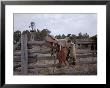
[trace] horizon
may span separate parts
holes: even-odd
[[[50,35],[55,36],[53,37],[60,35],[62,36],[63,34],[52,35],[50,32]],[[98,34],[90,35],[87,33],[89,36],[90,37],[97,35]],[[77,36],[78,36],[79,33],[82,33],[80,32],[77,34],[73,34]],[[23,31],[27,31],[25,30],[21,31],[22,34]],[[16,30],[16,31],[13,32],[19,31],[21,30]],[[66,36],[69,34],[64,34]],[[37,32],[37,29],[33,29],[36,30]],[[29,30],[28,30],[29,32],[31,31]],[[44,29],[40,30],[41,31]],[[82,34],[83,36],[83,33]],[[84,34],[85,34],[85,33],[84,32]],[[72,35],[72,34],[71,33],[71,35]]]

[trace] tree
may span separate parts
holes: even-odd
[[[62,39],[66,38],[66,37],[63,33],[62,35]]]
[[[46,36],[50,34],[52,32],[47,29],[43,29],[41,32],[42,36]]]
[[[95,35],[89,38],[93,40],[96,41],[97,41],[97,35]]]
[[[77,37],[78,39],[82,39],[83,37],[82,33],[80,32]]]
[[[46,39],[44,38],[52,32],[47,29],[43,29],[40,33],[40,36],[41,40]]]
[[[71,35],[72,34],[68,34],[67,37],[70,37]]]
[[[75,41],[77,37],[77,36],[73,34],[69,37],[70,39]]]
[[[38,28],[36,32],[35,40],[40,40],[40,34],[41,32]]]
[[[87,39],[88,37],[89,39],[89,36],[86,32],[84,35],[83,33],[83,38]]]
[[[62,39],[62,37],[59,33],[59,35],[56,35],[55,38],[60,39]]]
[[[21,36],[21,31],[18,30],[14,32],[14,44],[15,44],[20,40]]]

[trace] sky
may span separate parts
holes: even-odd
[[[78,14],[74,13],[69,14],[65,13],[59,14],[60,13],[52,14],[45,14],[47,13],[39,14],[41,13],[30,14],[26,13],[26,14],[21,13],[20,15],[20,13],[16,14],[18,13],[14,14],[14,31],[19,30],[21,31],[26,30],[31,30],[31,28],[29,28],[30,24],[32,21],[35,22],[35,28],[40,30],[45,29],[47,29],[51,31],[51,35],[57,35],[62,34],[60,35],[65,34],[65,35],[70,34],[74,34],[76,35],[80,33],[80,32],[84,34],[84,33],[88,33],[91,37],[92,36],[97,34],[97,14],[93,13]]]

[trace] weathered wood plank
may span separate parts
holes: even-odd
[[[37,59],[29,58],[28,59],[28,63],[38,62],[37,61]],[[14,62],[21,62],[21,59],[20,58],[16,58],[15,60],[14,58]]]
[[[36,50],[28,49],[28,53],[36,53],[47,54],[51,53],[51,51],[47,49],[48,50]],[[96,51],[84,51],[86,52],[81,51],[77,52],[79,51],[75,52],[78,54],[89,54],[96,53]],[[21,51],[15,51],[14,54],[16,56],[20,56],[21,55]]]
[[[52,52],[49,50],[28,50],[29,55],[31,53],[35,53],[48,54]],[[19,52],[14,52],[14,56],[21,56],[21,51],[17,51]]]
[[[80,49],[76,50],[76,53],[79,54],[83,54],[86,53],[84,54],[88,53],[86,54],[91,53],[96,53],[97,51],[98,50],[93,50],[83,49],[81,50]]]
[[[80,55],[76,55],[76,58],[85,58],[92,57],[96,57],[98,55],[94,54],[89,54],[85,55],[84,54]]]
[[[29,62],[33,62],[38,60],[54,60],[55,58],[53,56],[42,56],[42,57],[36,57],[35,59],[31,57],[31,58],[28,59]],[[76,55],[77,58],[89,58],[89,57],[96,57],[97,55],[96,54],[89,54],[89,55]],[[14,62],[20,62],[21,61],[19,56],[14,56]],[[35,60],[36,59],[36,60]]]
[[[59,65],[57,64],[49,64],[45,65],[36,65],[37,68],[44,68],[51,67],[55,67]]]
[[[21,64],[16,64],[18,65],[14,65],[14,70],[15,72],[16,68],[21,68]],[[34,69],[35,68],[34,64],[33,66],[29,66],[28,64],[28,69]]]
[[[35,45],[43,45],[47,42],[43,41],[28,41],[28,44]]]
[[[21,67],[22,67],[21,71],[23,75],[27,75],[28,73],[28,58],[27,45],[27,39],[28,41],[27,36],[26,34],[22,34],[21,37]]]
[[[51,50],[28,50],[29,53],[37,53],[46,54],[51,53]]]

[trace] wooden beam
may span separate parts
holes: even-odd
[[[52,56],[44,56],[40,57],[34,58],[29,58],[28,61],[28,63],[37,62],[37,60],[54,60],[56,59]],[[79,58],[83,58],[96,57],[98,55],[94,54],[91,54],[87,55],[76,55],[77,59]],[[14,62],[21,62],[21,59],[19,58],[22,58],[18,56],[14,56]]]
[[[51,50],[28,50],[29,53],[37,53],[46,54],[51,53]]]
[[[28,41],[27,36],[26,34],[22,34],[21,37],[21,64],[22,70],[21,68],[22,75],[27,75],[28,73],[28,57],[27,44],[27,39]]]
[[[95,57],[98,55],[94,54],[85,54],[87,55],[81,54],[83,55],[76,55],[76,59],[79,58],[84,58]]]
[[[42,45],[46,43],[45,41],[28,41],[28,44],[37,45]]]
[[[28,49],[29,54],[33,53],[37,53],[46,54],[51,53],[51,50],[36,50]],[[87,54],[92,53],[90,54],[95,53],[97,53],[97,51],[89,51],[91,50],[87,51],[85,51],[81,50],[83,51],[77,50],[76,53],[79,54]],[[21,56],[21,51],[15,51],[14,54],[16,56]]]
[[[29,50],[31,49],[27,50],[29,54],[36,53],[47,54],[51,53],[51,50],[31,50],[33,49]],[[21,56],[21,51],[17,51],[17,53],[15,50],[14,55],[15,56]]]

